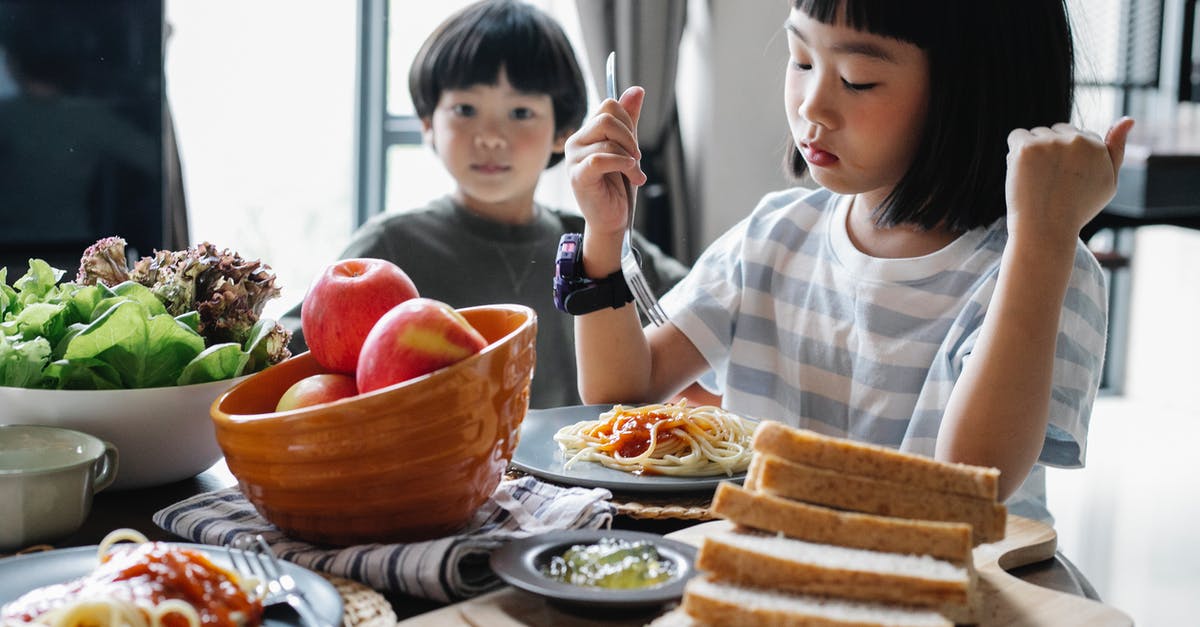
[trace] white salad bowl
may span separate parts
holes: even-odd
[[[116,390],[58,390],[30,389],[0,386],[0,424],[26,424],[62,427],[83,432],[113,444],[118,448],[120,462],[117,475],[109,490],[124,490],[161,485],[193,477],[210,467],[222,457],[210,415],[210,406],[220,394],[245,377],[235,379],[181,386]]]

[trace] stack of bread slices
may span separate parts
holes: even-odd
[[[765,420],[755,432],[753,459],[743,488],[727,481],[719,486],[711,510],[737,526],[705,537],[695,565],[702,573],[688,583],[681,606],[652,624],[657,625],[703,625],[940,626],[978,623],[980,602],[972,556],[973,545],[1003,539],[1007,510],[998,500],[998,469],[946,463],[884,447],[830,437]]]

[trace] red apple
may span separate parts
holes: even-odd
[[[302,304],[301,323],[304,338],[315,360],[328,371],[354,375],[362,344],[369,332],[382,315],[398,304],[418,296],[416,287],[404,271],[390,261],[370,258],[342,260],[329,265],[314,280]]]
[[[363,344],[357,365],[356,375],[359,391],[364,393],[416,377],[450,365],[477,353],[487,345],[487,341],[465,318],[446,303],[426,298],[415,298],[397,305],[381,317],[371,330]]]
[[[354,377],[346,374],[317,374],[301,379],[288,388],[277,403],[276,411],[286,411],[317,404],[330,402],[343,398],[354,396],[358,393]]]

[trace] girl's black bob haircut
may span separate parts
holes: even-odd
[[[585,83],[573,50],[561,26],[541,10],[517,0],[485,0],[466,7],[448,18],[431,34],[417,54],[409,71],[409,89],[416,113],[423,120],[432,116],[443,91],[497,83],[501,66],[505,69],[509,81],[518,91],[548,95],[552,98],[556,137],[575,131],[581,126],[587,107]],[[563,153],[554,153],[546,166],[552,166],[563,159]]]
[[[825,24],[842,23],[858,30],[915,44],[928,54],[930,94],[922,139],[908,170],[873,216],[879,226],[914,225],[927,229],[941,226],[960,232],[989,224],[1006,213],[1005,192],[1007,136],[1013,129],[1046,126],[1069,121],[1073,105],[1074,53],[1065,0],[792,0],[794,8]],[[793,142],[789,144],[787,167],[793,176],[801,177],[806,165]]]

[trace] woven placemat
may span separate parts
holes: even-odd
[[[614,494],[612,501],[617,508],[617,514],[636,519],[644,519],[659,520],[672,519],[705,521],[717,519],[710,510],[711,502],[711,495],[700,497],[676,497],[658,498],[647,495],[628,495]]]
[[[390,603],[382,594],[359,582],[324,573],[318,573],[332,584],[343,601],[343,627],[393,627],[398,623],[398,619]]]

